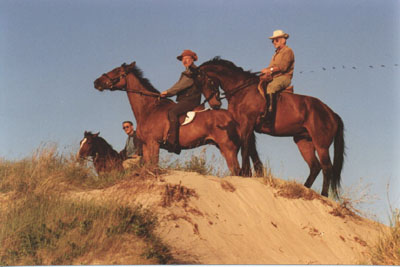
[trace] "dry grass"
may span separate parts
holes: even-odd
[[[219,156],[212,155],[211,159],[207,159],[206,151],[206,147],[202,148],[198,153],[190,152],[184,152],[184,154],[180,157],[188,159],[184,161],[177,159],[172,161],[170,156],[168,155],[160,160],[161,169],[166,170],[177,170],[181,171],[194,172],[198,173],[202,175],[211,175],[219,177],[223,177],[231,174],[227,168],[226,163],[223,157],[219,155]]]
[[[300,199],[309,200],[318,199],[322,199],[322,198],[319,194],[312,190],[300,184],[295,181],[289,181],[282,184],[277,187],[278,190],[276,194],[279,196],[291,199]]]
[[[347,207],[350,205],[351,205],[351,203],[346,201],[343,201],[343,202],[335,207],[334,206],[331,212],[330,210],[330,214],[331,214],[338,217],[344,218],[347,216],[355,218],[359,218],[359,216],[352,211],[353,210]]]
[[[390,225],[390,232],[382,235],[375,246],[370,250],[370,260],[372,264],[377,265],[400,265],[400,210],[398,209],[392,210]]]
[[[276,178],[273,174],[271,168],[268,167],[268,164],[265,164],[264,171],[264,183],[273,188],[277,190],[275,195],[282,197],[290,199],[303,199],[308,200],[319,199],[323,199],[320,195],[311,189],[306,188],[305,186],[295,181],[286,181]]]
[[[353,185],[348,187],[344,187],[341,193],[339,201],[341,207],[348,210],[348,212],[356,216],[360,216],[372,219],[376,219],[374,215],[367,211],[364,206],[374,203],[378,198],[376,195],[372,195],[370,189],[372,184],[365,184],[361,177],[358,182]]]
[[[188,202],[191,197],[198,197],[197,193],[193,190],[181,185],[182,184],[176,185],[167,184],[166,183],[164,192],[162,196],[162,200],[161,203],[162,207],[168,207],[172,205],[172,203],[178,202],[182,202],[183,203],[183,207],[186,207]]]
[[[151,212],[140,207],[129,207],[114,203],[97,203],[71,200],[61,197],[67,192],[74,189],[103,188],[108,187],[136,175],[145,175],[153,176],[152,171],[138,170],[139,174],[114,173],[97,176],[89,167],[77,164],[73,156],[65,157],[58,154],[55,146],[41,148],[29,158],[17,161],[0,160],[0,193],[4,201],[0,202],[2,214],[0,221],[0,265],[14,265],[107,264],[144,264],[173,263],[174,261],[168,249],[155,234],[154,230],[157,224],[157,218],[153,216]],[[130,248],[121,252],[114,258],[105,256],[122,248]]]

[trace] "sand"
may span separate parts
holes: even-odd
[[[69,193],[75,199],[92,199],[98,201],[114,201],[128,205],[140,204],[152,210],[159,218],[157,232],[165,243],[171,247],[175,258],[184,263],[211,264],[368,264],[367,259],[369,248],[374,245],[380,235],[387,230],[386,226],[358,216],[340,207],[338,203],[305,189],[312,197],[291,198],[280,195],[280,188],[262,178],[225,177],[221,178],[188,172],[172,171],[167,174],[142,180],[138,177],[127,180],[104,190],[95,190]]]

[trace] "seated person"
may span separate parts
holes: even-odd
[[[121,156],[123,160],[123,167],[124,169],[128,169],[131,167],[139,165],[142,155],[142,144],[140,140],[136,137],[136,131],[134,130],[133,123],[130,121],[124,121],[122,125],[123,125],[123,129],[128,136],[125,147],[120,153]]]

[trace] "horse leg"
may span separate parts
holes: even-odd
[[[224,127],[213,127],[215,130],[211,132],[208,137],[216,143],[222,155],[225,159],[228,167],[232,176],[236,176],[240,174],[240,166],[237,158],[238,150],[239,152],[241,142],[237,132],[237,126],[235,122],[231,121]]]
[[[320,159],[320,164],[321,162],[323,173],[323,183],[321,195],[328,197],[329,190],[329,186],[333,177],[333,168],[329,154],[329,149],[327,148],[318,148],[317,146],[317,152]]]
[[[305,160],[309,167],[310,171],[310,173],[304,185],[308,188],[311,188],[316,178],[321,170],[321,166],[316,156],[315,152],[315,148],[312,142],[310,141],[305,138],[298,138],[294,137],[294,141],[297,145],[304,160]]]
[[[158,142],[154,141],[149,141],[143,144],[143,157],[144,165],[148,167],[155,167],[158,165],[159,159],[159,148],[160,146]]]
[[[229,169],[232,176],[237,176],[239,175],[241,170],[240,167],[237,157],[238,149],[234,144],[230,145],[225,145],[220,147],[221,154],[222,154],[226,161]]]
[[[262,177],[264,173],[263,164],[262,164],[260,159],[256,148],[256,143],[255,134],[253,131],[251,135],[250,134],[249,147],[249,152],[251,159],[253,163],[254,168],[256,172],[257,177]]]
[[[241,177],[242,176],[249,177],[253,176],[250,168],[249,149],[250,139],[250,135],[245,133],[242,133],[242,144],[241,148],[242,164],[242,168],[240,172]],[[250,134],[252,132],[251,130]]]

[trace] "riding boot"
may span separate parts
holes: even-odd
[[[168,152],[172,152],[178,154],[180,154],[181,150],[181,148],[179,144],[179,121],[171,121],[170,123],[170,127],[168,137],[168,144],[167,146]]]
[[[270,106],[270,99],[269,94],[267,94],[264,90],[265,94],[264,95],[266,103],[264,111],[261,114],[261,119],[265,121],[266,117],[267,118],[269,106]]]
[[[267,127],[272,127],[274,123],[274,112],[276,103],[275,94],[276,93],[269,93],[266,95],[267,101],[266,114],[265,119],[265,123],[269,126]]]

